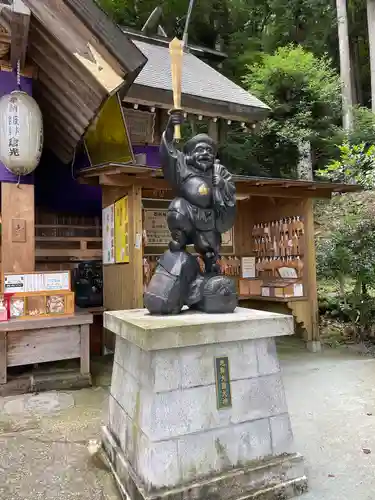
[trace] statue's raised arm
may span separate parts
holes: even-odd
[[[173,189],[177,189],[181,181],[180,176],[181,168],[183,168],[184,158],[183,154],[176,149],[174,142],[174,129],[176,125],[181,125],[184,121],[182,110],[172,110],[165,130],[162,136],[160,151],[161,164],[164,176]]]

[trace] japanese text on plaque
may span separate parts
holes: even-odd
[[[229,360],[227,356],[223,357],[219,357],[215,358],[215,368],[216,382],[217,404],[218,409],[230,408],[232,406],[231,391],[230,381],[229,366]]]

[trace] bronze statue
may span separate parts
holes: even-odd
[[[152,314],[178,314],[184,305],[211,313],[224,312],[233,312],[237,304],[237,298],[234,284],[229,278],[220,275],[218,263],[221,243],[221,235],[233,227],[236,211],[235,186],[229,171],[215,159],[217,154],[217,143],[206,134],[200,134],[187,141],[182,152],[176,149],[174,141],[174,127],[183,124],[183,112],[179,110],[172,110],[160,147],[161,161],[164,176],[174,190],[176,197],[170,204],[167,214],[167,221],[172,239],[169,245],[169,250],[161,257],[154,275],[145,294],[145,305]],[[196,258],[185,249],[189,245],[194,245],[195,250],[203,259],[205,270],[201,272]]]

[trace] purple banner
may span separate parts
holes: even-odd
[[[1,97],[12,92],[12,91],[17,89],[17,80],[15,72],[5,71],[0,71],[0,97]],[[0,161],[0,182],[14,183],[18,183],[18,176],[16,176],[6,169],[4,165]],[[25,77],[21,77],[21,90],[32,96],[32,78]],[[21,177],[20,182],[24,184],[34,184],[34,173],[29,175]]]
[[[78,214],[85,216],[101,216],[102,192],[101,187],[81,184],[77,181],[70,165],[63,164],[51,151],[44,150],[40,164],[35,172],[35,200],[36,206],[47,210],[61,213]]]

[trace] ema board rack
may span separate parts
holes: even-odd
[[[59,272],[12,273],[4,273],[3,278],[3,294],[1,306],[7,309],[7,319],[30,319],[38,317],[49,317],[71,315],[74,313],[74,294],[71,290],[71,276],[70,271],[61,271]]]

